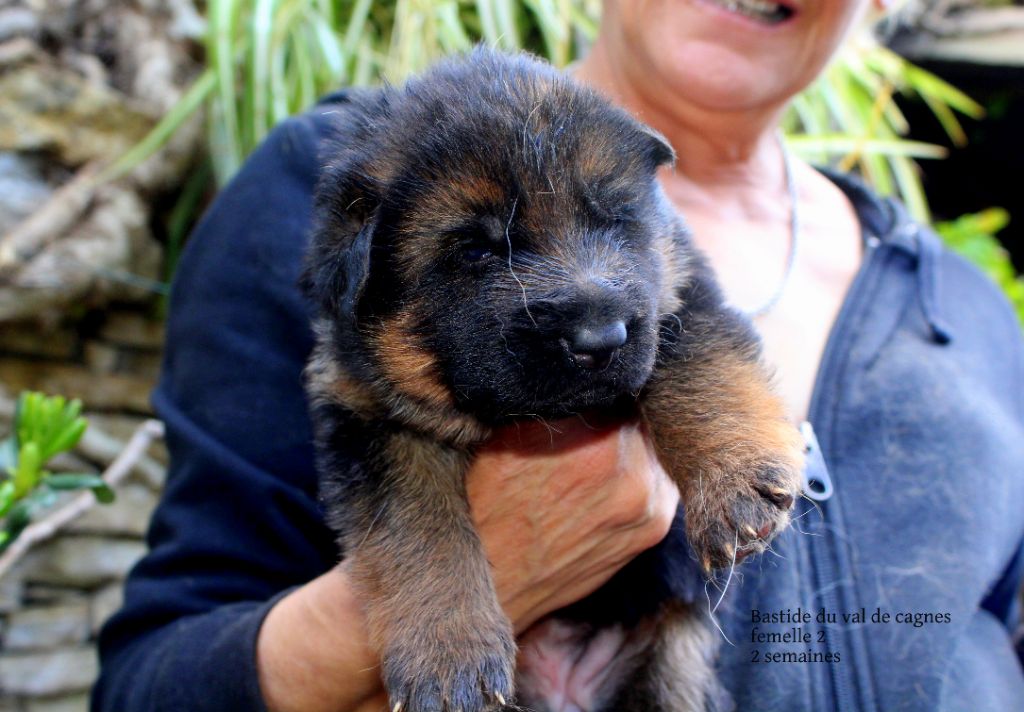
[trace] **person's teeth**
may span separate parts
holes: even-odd
[[[710,0],[726,9],[761,21],[773,23],[780,21],[789,16],[790,11],[780,4],[763,0]]]

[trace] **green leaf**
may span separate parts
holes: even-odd
[[[862,139],[842,134],[826,134],[815,136],[796,135],[788,138],[789,143],[798,153],[817,151],[833,154],[844,154],[856,150],[893,156],[909,156],[921,158],[944,158],[948,152],[944,147],[921,142],[898,139]]]
[[[22,443],[19,449],[18,462],[12,479],[16,497],[22,497],[35,486],[41,474],[40,469],[43,461],[39,444],[33,441]]]
[[[12,477],[17,463],[17,459],[18,449],[16,435],[12,435],[0,441],[0,474],[5,474]]]
[[[44,481],[47,486],[56,491],[88,489],[93,491],[98,501],[102,503],[108,503],[113,502],[116,496],[114,492],[100,476],[93,473],[60,473],[47,476]]]
[[[483,38],[487,44],[493,47],[503,47],[502,40],[502,34],[498,25],[495,9],[493,5],[493,0],[476,0],[476,8],[481,27]]]
[[[109,504],[115,501],[116,497],[115,491],[105,484],[91,488],[96,499],[103,504]]]
[[[7,480],[0,484],[0,516],[2,516],[8,512],[15,500],[15,489],[14,484],[11,480]]]
[[[45,482],[51,489],[58,490],[72,490],[95,487],[105,485],[104,480],[99,475],[92,473],[57,473],[52,474],[45,478]]]
[[[373,3],[372,0],[357,0],[353,6],[343,41],[343,45],[345,52],[345,56],[350,57],[354,56],[363,38],[367,23],[369,12]]]
[[[930,209],[921,182],[917,165],[908,158],[896,157],[891,162],[900,190],[900,194],[910,213],[917,220],[927,224],[931,222]]]
[[[208,27],[207,52],[217,79],[215,94],[220,115],[219,119],[225,127],[223,138],[226,142],[221,155],[226,176],[234,175],[243,158],[241,146],[240,123],[238,114],[236,61],[235,56],[238,46],[234,41],[239,17],[238,7],[242,4],[240,0],[211,0],[208,5]]]
[[[67,424],[57,433],[54,436],[47,445],[43,453],[43,458],[45,462],[58,453],[68,451],[72,449],[77,445],[85,431],[88,423],[82,418],[76,418],[75,420]]]
[[[473,44],[458,16],[458,5],[453,0],[439,4],[435,12],[439,23],[439,38],[445,50],[449,52],[465,51],[471,48]]]
[[[270,67],[270,38],[272,33],[274,8],[274,0],[255,0],[250,28],[252,39],[251,44],[251,57],[249,61],[251,68],[250,78],[246,88],[251,94],[252,101],[248,119],[252,126],[250,133],[251,138],[256,141],[262,140],[269,128],[270,104],[268,95]]]
[[[96,179],[100,182],[114,180],[128,173],[162,148],[212,93],[216,85],[216,77],[212,69],[208,69],[199,77],[177,103],[150,131],[142,140],[117,159],[114,163],[103,171]]]
[[[81,437],[86,427],[86,420],[80,417],[82,403],[76,399],[69,402],[61,396],[48,397],[38,392],[26,392],[21,395],[16,413],[15,432],[17,436],[19,447],[31,442],[38,447],[42,463],[59,453],[73,448]]]
[[[8,544],[15,539],[31,522],[34,517],[41,511],[52,506],[56,501],[56,494],[47,488],[40,488],[27,497],[21,500],[13,506],[6,517],[5,530],[8,535]]]
[[[976,264],[1005,292],[1016,312],[1021,323],[1024,324],[1024,277],[1018,276],[1008,253],[995,235],[1009,223],[1009,214],[1003,208],[990,208],[975,214],[964,215],[953,221],[936,223],[936,231],[951,248]]]

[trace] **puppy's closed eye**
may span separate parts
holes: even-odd
[[[448,231],[446,236],[460,259],[467,263],[480,265],[494,258],[507,258],[511,239],[511,231],[506,235],[506,230],[497,217],[491,215],[469,221],[458,227]]]
[[[615,227],[639,222],[640,218],[635,204],[627,198],[603,196],[596,196],[588,192],[583,199],[584,208],[588,217],[592,223],[599,227]]]

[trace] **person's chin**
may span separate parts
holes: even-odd
[[[788,82],[786,70],[779,67],[774,57],[768,60],[751,54],[748,48],[738,47],[731,43],[714,40],[695,40],[678,44],[662,56],[658,69],[665,80],[690,102],[712,111],[744,111],[773,106],[786,102],[799,88],[798,77]]]

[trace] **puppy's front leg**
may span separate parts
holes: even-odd
[[[382,675],[392,708],[412,712],[482,712],[501,708],[512,696],[515,644],[510,624],[497,601],[487,560],[469,514],[463,480],[469,461],[469,455],[407,431],[393,430],[374,439],[369,466],[373,471],[361,487],[347,489],[358,500],[339,503],[347,510],[344,543],[351,556],[353,579],[362,593],[370,636],[382,654]]]
[[[761,360],[759,339],[745,320],[727,307],[707,265],[697,260],[695,273],[680,294],[682,306],[665,329],[672,333],[663,339],[657,366],[649,382],[643,410],[661,462],[679,486],[686,519],[687,536],[705,570],[728,566],[744,554],[763,550],[772,536],[789,524],[789,510],[800,492],[801,440],[798,431],[787,419],[781,400],[772,392],[769,373]]]

